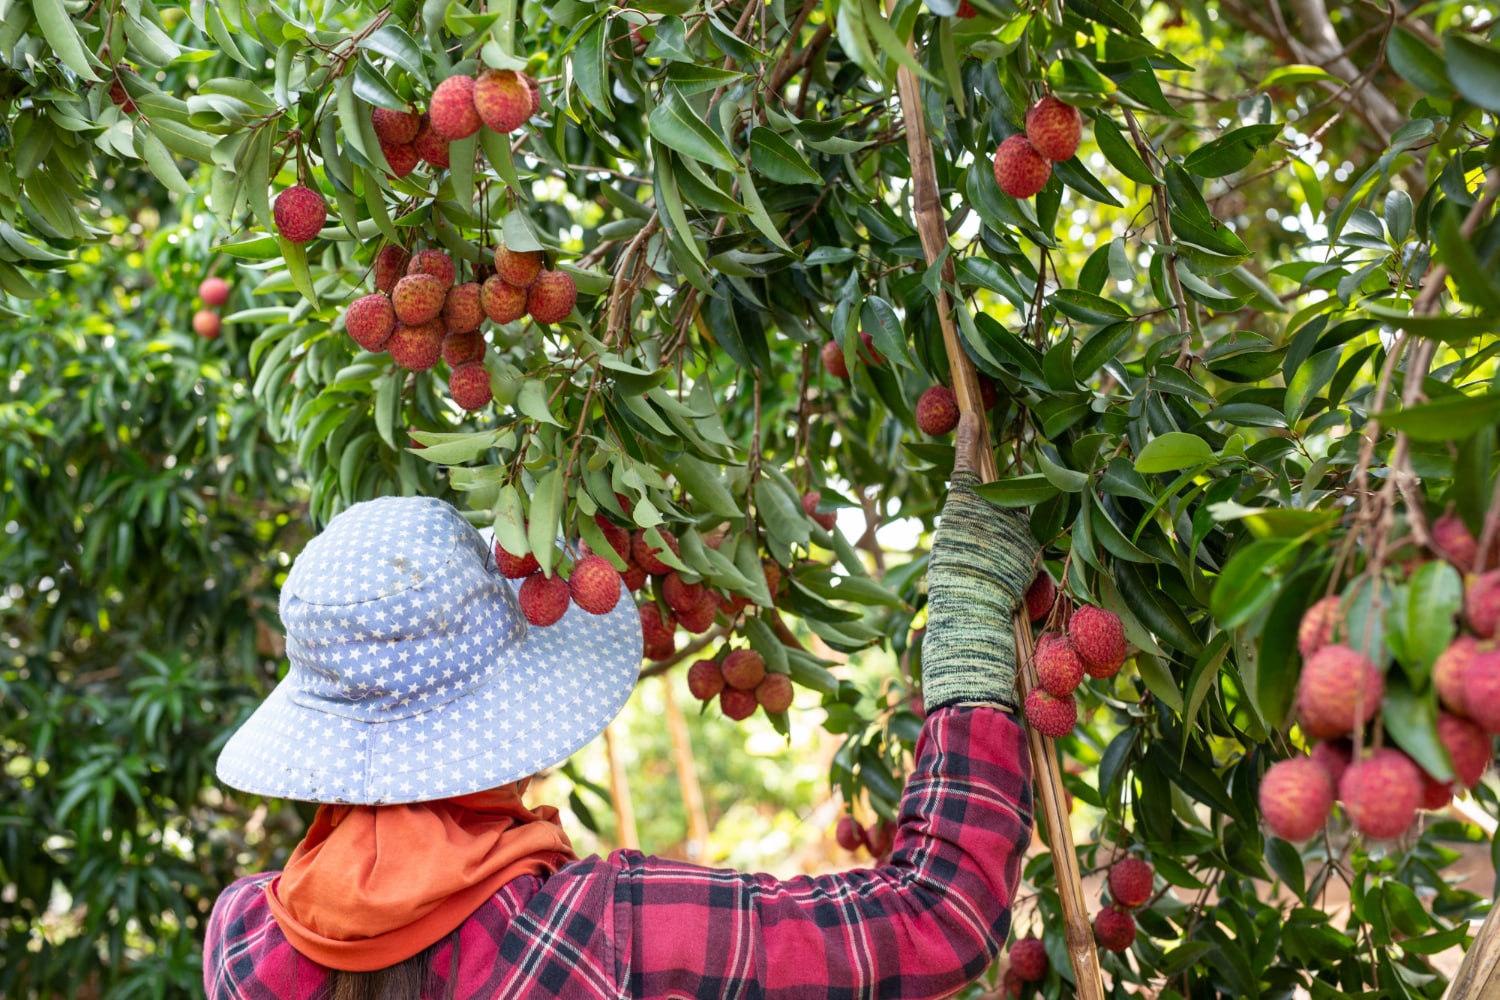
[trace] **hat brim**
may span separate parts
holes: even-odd
[[[422,802],[476,792],[526,777],[562,762],[598,736],[626,704],[639,676],[643,642],[638,611],[622,582],[621,599],[611,612],[594,616],[571,604],[561,620],[549,627],[531,627],[499,655],[502,660],[481,682],[446,702],[398,719],[367,722],[331,713],[292,697],[291,684],[281,683],[224,746],[216,764],[217,777],[227,785],[252,794],[325,803],[392,804]],[[520,581],[507,581],[513,593]]]

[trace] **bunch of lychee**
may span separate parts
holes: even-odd
[[[230,294],[230,284],[222,277],[210,276],[201,281],[198,290],[198,296],[203,306],[195,312],[192,321],[193,330],[202,338],[211,340],[219,338],[222,328],[222,319],[217,309],[228,301]]]
[[[1068,621],[1066,632],[1047,632],[1038,637],[1034,657],[1038,685],[1027,694],[1024,709],[1028,723],[1044,735],[1056,739],[1067,735],[1077,723],[1077,708],[1073,693],[1085,675],[1101,679],[1113,678],[1129,655],[1121,620],[1114,612],[1085,604],[1074,609]],[[1048,587],[1041,587],[1037,603],[1046,593]]]
[[[1154,868],[1147,860],[1134,856],[1127,856],[1115,862],[1109,869],[1107,880],[1111,902],[1100,909],[1094,920],[1095,939],[1100,946],[1110,951],[1123,952],[1129,949],[1136,936],[1136,926],[1133,911],[1151,900],[1154,890]]]
[[[571,603],[590,614],[602,615],[614,610],[620,599],[621,575],[605,557],[594,555],[580,555],[565,577],[561,572],[543,573],[534,554],[514,555],[496,541],[494,553],[497,568],[504,577],[522,581],[517,590],[518,605],[530,624],[541,627],[550,626],[562,618]]]
[[[500,134],[512,134],[540,110],[540,94],[535,80],[525,74],[510,70],[486,70],[476,77],[461,73],[441,81],[430,96],[427,113],[374,107],[371,114],[372,125],[393,176],[400,178],[410,173],[420,161],[442,170],[450,167],[450,143],[477,134],[484,126]]]
[[[892,819],[879,818],[866,825],[861,825],[853,815],[847,813],[840,818],[835,831],[835,840],[842,849],[850,852],[867,851],[876,862],[886,859],[893,848],[897,825]]]
[[[788,674],[768,670],[763,657],[753,649],[737,648],[728,651],[719,658],[705,658],[695,661],[689,669],[687,677],[689,689],[694,696],[705,703],[717,697],[721,711],[727,717],[736,721],[747,719],[759,705],[769,714],[785,713],[793,702],[793,687]],[[643,614],[648,613],[653,606],[645,605]]]
[[[1024,134],[1018,133],[1003,140],[993,156],[993,173],[998,186],[1004,193],[1018,199],[1032,197],[1044,188],[1051,174],[1052,162],[1070,159],[1075,155],[1081,140],[1082,120],[1078,109],[1049,94],[1037,101],[1027,113]]]

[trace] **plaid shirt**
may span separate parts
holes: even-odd
[[[943,708],[929,715],[918,744],[916,766],[905,789],[892,859],[884,867],[789,879],[706,868],[626,851],[580,860],[544,880],[530,875],[507,884],[436,949],[433,965],[444,995],[460,998],[779,997],[796,998],[939,997],[955,991],[984,971],[1007,936],[1010,904],[1033,821],[1029,758],[1023,730],[1009,714],[986,707]],[[266,891],[276,872],[238,880],[219,897],[208,925],[204,960],[206,993],[213,1000],[312,1000],[322,990],[327,972],[289,947],[266,905]]]

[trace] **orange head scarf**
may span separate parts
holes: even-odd
[[[501,886],[523,875],[548,875],[576,857],[552,807],[525,808],[520,798],[526,779],[487,791],[430,802],[389,806],[321,805],[308,832],[268,891],[268,904],[287,940],[299,953],[324,966],[347,971],[369,971],[384,968],[414,956],[455,929]]]

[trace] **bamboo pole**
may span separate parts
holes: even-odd
[[[605,747],[609,765],[611,797],[616,820],[616,839],[619,846],[628,849],[639,849],[639,839],[625,767],[617,751],[615,742],[614,723],[604,729]]]
[[[1028,725],[1028,742],[1035,772],[1035,799],[1041,803],[1064,917],[1067,950],[1071,961],[1079,1000],[1103,1000],[1104,988],[1073,842],[1061,770],[1053,743]],[[948,247],[948,237],[920,95],[919,81],[908,68],[898,69],[898,88],[910,158],[914,215],[928,265],[934,264]],[[960,344],[947,288],[955,281],[951,256],[943,259],[942,280],[936,303],[959,409],[978,413],[981,422],[979,468],[980,479],[987,482],[997,478],[997,469],[975,368]],[[1029,622],[1022,610],[1015,619],[1019,691],[1021,698],[1038,683],[1033,662],[1034,641]]]
[[[1463,959],[1445,994],[1445,1000],[1489,1000],[1500,995],[1500,906],[1494,906],[1491,910]]]
[[[685,853],[688,860],[698,861],[706,849],[710,832],[703,795],[685,717],[676,701],[671,675],[662,675],[662,683],[665,714],[674,754],[674,758],[683,804],[688,818],[688,837],[685,847]]]

